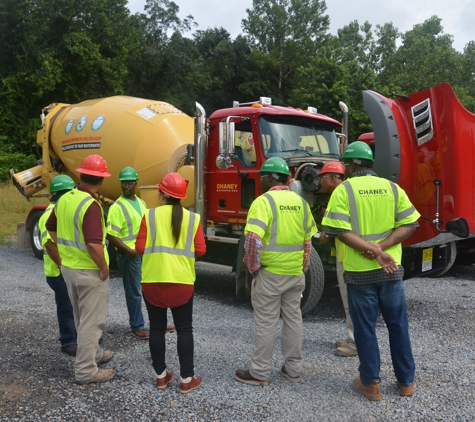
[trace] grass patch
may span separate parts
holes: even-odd
[[[17,223],[24,222],[25,221],[30,209],[35,205],[42,204],[48,204],[49,202],[48,198],[32,198],[29,202],[10,182],[0,183],[0,244],[11,244],[14,239],[16,239],[17,231]]]

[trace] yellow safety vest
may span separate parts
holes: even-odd
[[[183,208],[183,217],[179,240],[176,246],[172,233],[172,211],[173,207],[169,205],[165,205],[152,209],[148,210],[145,214],[147,229],[147,236],[142,265],[142,283],[175,283],[193,285],[196,277],[195,272],[195,256],[194,239],[200,223],[200,216]]]
[[[38,222],[40,234],[41,242],[43,249],[43,256],[44,272],[47,277],[57,277],[60,275],[60,271],[58,267],[54,261],[50,258],[47,251],[45,247],[46,242],[49,241],[54,242],[46,228],[46,223],[55,205],[56,204],[50,204],[46,209]]]
[[[262,241],[260,263],[269,272],[282,275],[301,275],[303,271],[303,257],[305,240],[309,239],[318,231],[307,202],[295,192],[286,190],[269,191],[255,199],[250,207],[244,232],[245,236],[249,231],[259,235]]]
[[[63,195],[57,203],[54,211],[57,217],[57,239],[58,249],[64,266],[75,269],[89,269],[98,270],[99,268],[90,256],[87,250],[82,229],[84,216],[88,209],[94,201],[100,206],[103,231],[103,240],[102,244],[107,265],[110,263],[105,241],[106,233],[103,210],[99,203],[89,193],[76,189],[74,189]]]
[[[107,221],[107,233],[111,235],[119,238],[130,248],[135,249],[136,238],[138,234],[143,216],[146,211],[146,206],[144,201],[136,196],[135,197],[140,207],[141,214],[139,215],[133,205],[125,198],[122,195],[109,209]]]
[[[402,225],[416,222],[420,215],[410,201],[406,193],[396,184],[385,179],[374,176],[361,176],[351,178],[338,186],[332,194],[322,224],[334,228],[349,230],[370,243],[379,243],[389,236],[394,229]],[[382,268],[375,260],[370,260],[362,256],[360,252],[341,243],[337,245],[343,249],[342,263],[345,271],[359,272],[370,271]],[[384,251],[392,256],[399,266],[401,262],[402,248],[400,244],[391,247]]]

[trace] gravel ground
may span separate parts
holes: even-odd
[[[194,305],[195,359],[197,373],[203,376],[203,386],[187,395],[180,394],[176,380],[164,391],[157,390],[147,343],[133,338],[130,333],[122,285],[118,274],[111,274],[109,310],[103,346],[114,351],[114,359],[105,366],[115,368],[118,374],[111,382],[81,386],[74,382],[73,359],[60,352],[53,294],[47,285],[42,272],[42,264],[28,251],[0,245],[0,421],[50,421],[63,420],[80,421],[233,420],[366,421],[471,421],[475,419],[475,379],[473,285],[475,267],[454,267],[445,277],[437,279],[413,279],[405,283],[413,348],[416,361],[416,394],[410,399],[398,395],[389,355],[388,337],[382,320],[377,324],[382,356],[381,386],[383,398],[380,402],[371,402],[352,391],[351,384],[357,375],[358,358],[339,358],[334,353],[334,340],[344,337],[344,313],[337,288],[328,286],[317,308],[304,318],[304,365],[301,384],[291,384],[278,374],[282,361],[279,338],[276,344],[269,385],[264,387],[250,386],[236,382],[233,377],[236,368],[247,368],[253,347],[252,327],[253,323],[250,301],[235,299],[231,275],[202,269],[198,270]],[[176,353],[176,334],[167,335],[167,364],[177,375],[179,368]]]

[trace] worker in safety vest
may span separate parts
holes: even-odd
[[[59,327],[60,335],[61,351],[70,356],[76,356],[77,348],[77,337],[72,306],[68,294],[67,287],[60,270],[61,262],[57,246],[46,229],[46,223],[56,203],[62,195],[74,188],[74,182],[68,175],[57,175],[50,183],[51,202],[46,209],[39,221],[40,238],[44,252],[43,258],[44,270],[49,287],[54,291],[55,297],[57,318]]]
[[[417,221],[420,215],[411,203],[407,195],[397,184],[379,177],[372,171],[373,154],[369,146],[362,142],[354,142],[348,146],[341,159],[345,167],[345,176],[350,177],[333,191],[323,222],[327,234],[337,236],[343,245],[343,257],[344,279],[347,284],[349,310],[354,326],[355,341],[360,362],[359,368],[360,376],[353,381],[353,390],[371,400],[380,400],[380,358],[376,330],[379,308],[388,328],[392,361],[400,396],[412,396],[414,392],[414,381],[415,367],[410,340],[403,280],[404,268],[400,265],[402,252],[401,243],[409,237],[418,226]]]
[[[150,338],[149,343],[153,367],[156,373],[158,389],[165,389],[174,379],[174,373],[168,370],[165,361],[165,334],[167,326],[167,308],[171,309],[178,336],[177,343],[181,377],[180,392],[186,394],[201,386],[202,378],[194,373],[194,344],[192,320],[195,273],[195,258],[205,254],[206,246],[200,221],[200,216],[182,207],[180,200],[186,197],[187,185],[183,177],[176,173],[170,173],[165,176],[158,186],[159,192],[159,207],[147,211],[144,216],[136,242],[136,250],[143,255],[142,270],[142,290],[150,321]]]
[[[355,343],[354,336],[354,327],[349,312],[347,294],[347,287],[343,278],[343,248],[341,243],[337,239],[331,238],[332,246],[332,254],[335,250],[336,260],[336,271],[339,288],[346,316],[346,327],[348,336],[346,340],[340,339],[335,342],[336,348],[335,355],[343,357],[352,357],[358,354]],[[344,180],[345,176],[345,167],[339,162],[329,162],[324,165],[320,174],[321,186],[320,193],[332,193]],[[326,244],[329,240],[323,227],[319,232],[320,234],[319,239],[322,244]]]
[[[80,168],[75,170],[80,173],[80,182],[77,188],[63,195],[56,205],[47,222],[46,227],[57,245],[62,262],[61,270],[67,285],[69,295],[73,308],[77,334],[77,353],[75,363],[75,376],[77,384],[88,384],[108,381],[116,375],[113,369],[98,371],[98,365],[109,362],[112,358],[113,352],[100,349],[99,341],[106,323],[109,289],[108,255],[106,245],[106,230],[103,210],[97,198],[96,193],[102,184],[105,177],[110,177],[105,160],[100,155],[90,155],[84,159]]]
[[[141,275],[142,256],[135,251],[135,242],[146,207],[146,203],[135,194],[138,178],[137,172],[131,167],[124,167],[119,174],[119,180],[121,184],[122,195],[117,200],[109,209],[107,221],[107,240],[115,247],[117,264],[122,274],[125,295],[132,335],[140,340],[149,340],[149,334],[144,328],[145,323],[142,312]],[[173,332],[175,327],[169,327],[166,332]]]
[[[259,172],[262,195],[255,199],[250,207],[244,232],[245,236],[245,251],[244,262],[253,277],[251,289],[251,299],[254,310],[254,337],[255,343],[249,370],[238,369],[234,377],[241,382],[253,385],[267,385],[270,372],[277,325],[280,315],[283,319],[282,336],[282,352],[285,360],[279,372],[291,382],[299,382],[302,368],[302,317],[300,307],[301,295],[305,287],[305,273],[309,267],[312,248],[311,239],[317,229],[309,206],[305,200],[285,185],[290,174],[288,166],[282,158],[274,157],[266,160]]]

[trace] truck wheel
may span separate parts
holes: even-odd
[[[33,252],[35,256],[39,259],[43,260],[43,249],[41,243],[41,239],[39,227],[39,220],[43,214],[43,211],[36,211],[30,219],[28,227],[30,239],[30,244]]]
[[[317,252],[313,247],[309,268],[305,276],[305,288],[301,302],[301,306],[302,314],[304,315],[312,310],[317,304],[322,296],[325,278],[323,265]]]
[[[450,270],[454,264],[457,256],[457,249],[456,242],[449,242],[446,247],[447,247],[447,264],[444,268],[432,273],[428,274],[427,277],[434,278],[440,277]]]

